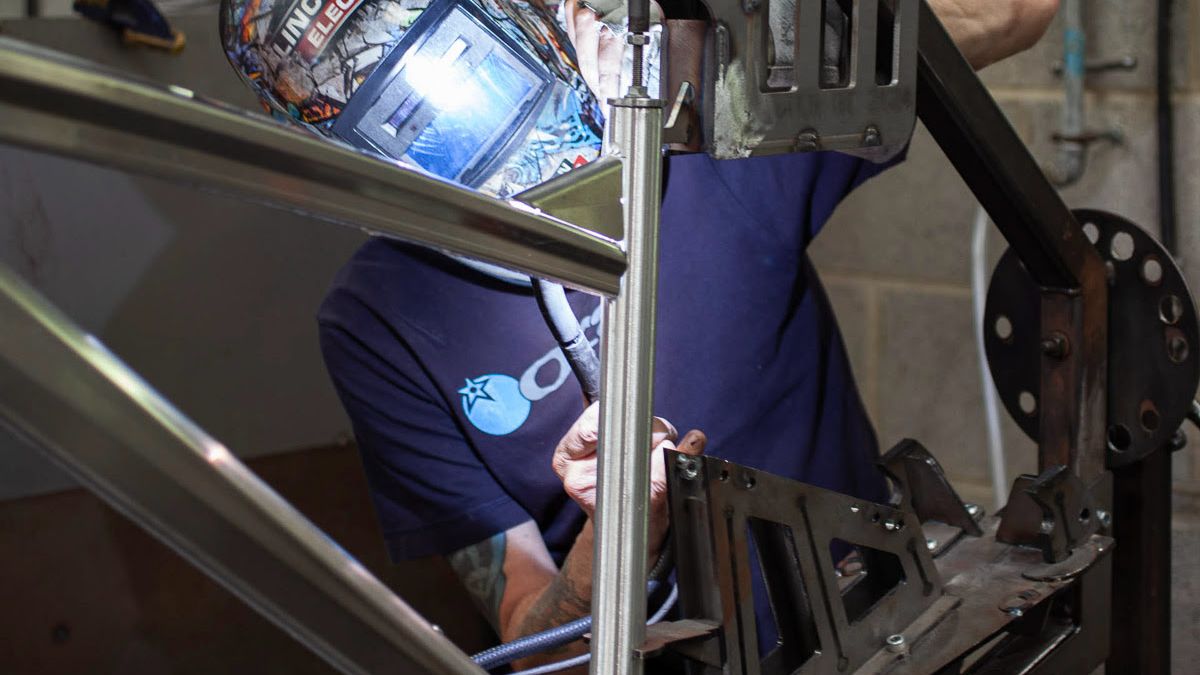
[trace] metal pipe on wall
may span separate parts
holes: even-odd
[[[0,423],[37,446],[102,499],[153,534],[334,667],[348,674],[409,673],[414,664],[423,671],[442,673],[483,673],[467,656],[249,470],[230,451],[183,416],[92,336],[84,332],[5,266],[0,270]]]
[[[1085,169],[1087,146],[1080,139],[1085,132],[1084,107],[1084,84],[1086,73],[1086,40],[1083,22],[1083,0],[1063,0],[1062,11],[1064,26],[1064,44],[1063,79],[1065,94],[1061,132],[1063,139],[1059,142],[1058,163],[1053,172],[1052,179],[1060,187],[1070,185],[1078,181]]]

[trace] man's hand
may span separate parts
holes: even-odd
[[[563,482],[564,489],[591,518],[595,511],[598,431],[598,404],[592,404],[583,413],[558,444],[552,459],[553,469]],[[655,417],[652,438],[651,467],[647,467],[651,474],[650,529],[648,549],[654,557],[659,551],[668,526],[666,471],[663,449],[676,449],[687,454],[698,455],[704,451],[706,437],[702,432],[694,430],[685,435],[677,447],[674,442],[678,433],[669,422]]]
[[[1059,0],[929,0],[929,4],[968,61],[976,70],[1030,48],[1042,37],[1058,9]]]
[[[575,48],[580,71],[586,83],[601,102],[618,97],[619,79],[622,60],[623,45],[617,37],[597,16],[592,10],[582,5],[576,0],[564,0],[566,23],[565,28],[568,36]]]
[[[1058,9],[1059,0],[929,0],[930,5],[970,64],[978,70],[1029,48],[1042,37]],[[593,92],[603,101],[618,94],[622,46],[616,36],[598,19],[593,11],[579,4],[577,0],[565,0],[566,31],[576,50],[582,75]]]

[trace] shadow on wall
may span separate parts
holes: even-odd
[[[0,503],[0,636],[0,671],[9,675],[45,675],[91,673],[187,675],[288,673],[294,675],[335,673],[332,668],[141,529],[82,489]],[[392,565],[387,559],[356,449],[349,445],[294,452],[250,461],[251,468],[334,540],[469,653],[494,645],[496,639],[443,559],[433,558]]]

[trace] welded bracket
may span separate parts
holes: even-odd
[[[912,439],[904,439],[881,457],[877,464],[895,485],[901,509],[915,511],[921,523],[932,520],[956,527],[971,536],[982,536],[982,531],[978,523],[951,485],[938,461],[922,444]]]
[[[669,488],[682,618],[719,623],[724,629],[711,639],[719,644],[725,673],[794,672],[850,672],[867,661],[888,637],[912,623],[942,595],[942,583],[914,511],[858,499],[711,457],[697,457],[668,452]],[[759,652],[754,597],[756,589],[770,600],[778,636],[777,646],[765,654]],[[861,568],[854,573],[838,570],[837,563],[849,554],[861,556]],[[693,644],[690,651],[697,654],[715,653]]]
[[[1045,470],[1038,476],[1022,475],[1015,480],[997,534],[997,540],[1005,543],[1035,546],[1041,550],[1046,563],[1062,562],[1087,538],[1098,531],[1107,515],[1096,504],[1083,482],[1064,465]]]
[[[894,21],[878,0],[852,0],[845,11],[833,0],[705,0],[713,21],[702,103],[707,152],[721,159],[773,153],[889,147],[897,149],[907,143],[915,123],[918,0],[895,0]]]

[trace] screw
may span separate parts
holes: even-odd
[[[795,152],[809,152],[819,150],[819,135],[813,130],[809,129],[801,132],[797,137],[794,148]]]
[[[982,516],[982,511],[981,507],[977,504],[971,503],[967,503],[964,505],[970,517],[977,519]]]
[[[444,635],[444,631],[439,625],[435,624],[430,624],[431,629],[436,633],[440,635]]]
[[[850,511],[853,513],[858,513],[861,511],[861,507],[859,505],[855,504],[850,506]]]
[[[926,538],[926,544],[927,550],[931,552],[937,549],[939,543],[936,539],[930,538]]]
[[[1112,518],[1110,513],[1105,510],[1097,509],[1096,514],[1097,518],[1102,528],[1107,529],[1111,526]]]
[[[887,519],[883,524],[883,526],[886,531],[893,532],[900,530],[903,526],[902,522],[892,519]]]
[[[874,125],[870,125],[864,130],[862,142],[864,147],[876,147],[882,145],[882,141],[881,136],[878,130]]]
[[[1063,359],[1069,354],[1070,348],[1070,344],[1066,336],[1056,331],[1041,341],[1041,349],[1046,356],[1057,359]]]
[[[887,637],[885,641],[886,650],[895,654],[902,654],[907,652],[907,646],[904,636],[900,634],[894,634]]]

